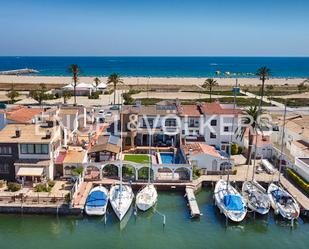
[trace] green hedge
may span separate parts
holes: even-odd
[[[13,182],[9,182],[7,185],[9,191],[14,192],[19,191],[21,188],[21,184]]]
[[[289,168],[287,168],[287,172],[288,176],[294,180],[306,193],[309,193],[309,183],[295,172],[295,171]]]

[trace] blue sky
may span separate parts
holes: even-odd
[[[74,0],[1,0],[0,17],[0,55],[144,55],[192,55],[202,56],[223,55],[292,56],[309,56],[309,0],[214,0],[146,0],[142,1],[128,0]]]

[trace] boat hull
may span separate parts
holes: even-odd
[[[286,191],[284,189],[273,183],[271,183],[268,188],[267,192],[270,200],[271,205],[275,212],[275,214],[279,214],[285,219],[291,220],[293,219],[297,219],[299,216],[300,212],[300,208],[298,204],[294,198]],[[290,200],[289,203],[284,203],[280,200],[276,198],[273,191],[278,191],[283,195]]]
[[[244,198],[249,209],[262,215],[264,215],[268,213],[270,209],[270,201],[265,189],[257,182],[255,181],[245,181],[242,186],[242,195]]]
[[[131,187],[127,185],[116,185],[111,187],[110,192],[110,202],[113,209],[116,215],[119,220],[122,220],[128,211],[132,203],[134,196],[133,192]]]
[[[101,216],[105,215],[108,203],[108,191],[105,187],[101,186],[100,186],[93,188],[90,192],[88,196],[89,196],[96,191],[99,191],[103,193],[107,196],[107,200],[105,205],[99,206],[97,206],[87,205],[87,201],[86,200],[85,209],[85,213],[90,216]]]
[[[247,211],[247,207],[246,207],[244,199],[242,197],[235,188],[233,188],[229,183],[228,186],[228,192],[227,189],[227,182],[223,180],[220,180],[216,183],[214,197],[216,206],[219,208],[220,212],[224,214],[227,218],[234,222],[240,222],[245,218]],[[240,211],[233,211],[228,209],[225,205],[223,200],[225,195],[229,195],[227,194],[232,194],[239,197],[242,203],[242,208],[244,208]]]
[[[153,207],[156,204],[158,195],[156,189],[153,184],[148,184],[150,185],[147,185],[137,194],[136,199],[136,204],[139,210],[144,211],[146,211]]]

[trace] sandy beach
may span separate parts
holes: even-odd
[[[142,85],[146,85],[171,86],[198,86],[202,85],[206,78],[180,77],[153,77],[149,78],[145,77],[123,77],[126,86]],[[51,76],[18,76],[0,75],[0,87],[10,84],[37,84],[44,83],[48,85],[66,85],[72,82],[71,77]],[[308,82],[308,79],[300,78],[292,78],[288,79],[284,78],[270,78],[267,82],[267,84],[276,85],[286,85],[295,86],[305,81]],[[258,85],[262,82],[257,78],[238,78],[238,84],[242,86]],[[235,85],[235,78],[216,78],[219,85],[226,86],[230,86]],[[80,77],[78,81],[92,84],[94,77]],[[107,78],[105,77],[101,77],[101,82],[106,82]]]

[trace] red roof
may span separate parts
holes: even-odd
[[[188,155],[192,154],[190,155],[206,154],[211,155],[217,157],[221,157],[220,153],[217,151],[215,147],[208,145],[204,143],[199,143],[199,142],[197,143],[190,143],[182,146],[182,148],[185,154]]]
[[[67,152],[65,151],[60,151],[56,159],[55,160],[55,164],[63,164],[64,159],[65,159]]]
[[[25,123],[30,121],[37,115],[43,112],[43,109],[39,108],[28,108],[23,106],[19,106],[6,112],[6,118],[9,120],[21,123]]]
[[[222,114],[230,115],[233,114],[238,114],[242,111],[239,109],[235,109],[235,110],[232,108],[225,108],[217,101],[210,103],[205,103],[201,104],[201,109],[204,113],[209,115]]]
[[[180,115],[183,116],[199,117],[203,114],[200,111],[199,106],[197,105],[182,105],[179,109]]]
[[[271,144],[270,137],[265,135],[259,134],[257,136],[257,146],[266,145],[267,145]],[[248,141],[249,137],[249,129],[250,128],[246,129],[245,136]],[[255,146],[256,142],[256,136],[254,133],[253,138],[254,136],[253,143]]]

